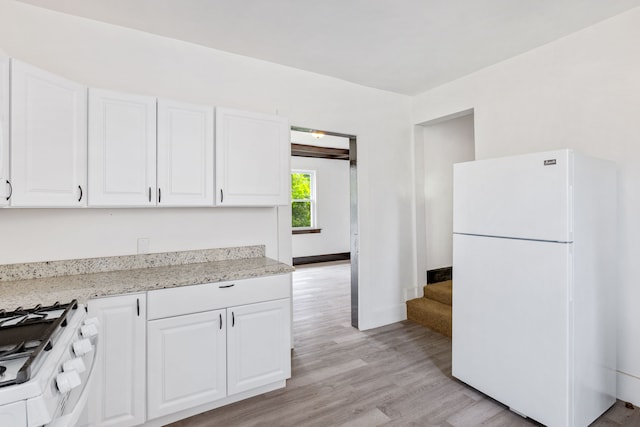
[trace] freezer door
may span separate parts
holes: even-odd
[[[454,171],[453,232],[459,233],[556,241],[572,241],[571,187],[573,154],[571,150],[554,151],[455,164]]]
[[[566,244],[459,235],[454,235],[453,288],[452,375],[515,410],[548,426],[570,426],[570,409],[571,395],[569,358],[572,345],[568,339],[572,306],[569,301],[572,262],[570,252],[571,244]]]

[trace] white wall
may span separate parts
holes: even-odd
[[[452,266],[453,199],[453,164],[474,159],[473,113],[461,117],[423,126],[424,160],[424,186],[425,212],[423,218],[425,222],[426,254],[426,270]]]
[[[289,117],[292,125],[325,129],[358,136],[359,146],[358,172],[360,241],[359,292],[360,328],[366,329],[405,318],[404,291],[416,284],[413,244],[413,193],[406,183],[412,180],[410,98],[345,82],[331,78],[120,27],[57,13],[10,0],[0,0],[0,46],[7,54],[90,86],[172,98],[189,102],[281,114]],[[18,262],[84,256],[134,254],[136,237],[151,237],[151,251],[176,250],[264,242],[271,257],[287,249],[275,246],[274,236],[287,234],[285,215],[275,215],[272,209],[247,210],[213,208],[209,209],[61,210],[0,210],[0,263]]]
[[[350,252],[350,234],[349,161],[343,160],[312,158],[293,156],[291,160],[291,169],[312,170],[316,172],[317,216],[317,228],[321,228],[321,233],[303,234],[293,235],[292,249],[293,257],[300,257]]]
[[[475,116],[475,136],[476,158],[483,158],[569,147],[591,155],[616,161],[619,169],[618,199],[619,277],[611,280],[611,290],[618,293],[618,395],[620,399],[640,404],[640,290],[638,279],[640,275],[640,220],[640,201],[638,187],[640,180],[640,57],[640,7],[569,36],[422,94],[414,99],[413,120],[416,124],[472,108]]]

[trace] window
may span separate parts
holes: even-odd
[[[315,184],[315,171],[309,171],[293,170],[291,176],[292,221],[292,228],[311,228],[316,227],[315,208],[316,203]]]

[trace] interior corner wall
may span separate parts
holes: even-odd
[[[0,0],[0,47],[6,54],[88,86],[161,97],[200,104],[279,114],[288,117],[291,125],[323,129],[358,136],[359,232],[359,327],[367,329],[404,319],[404,289],[415,284],[412,208],[412,195],[405,184],[412,181],[410,97],[365,87],[332,78],[130,29],[55,12],[12,0]],[[0,209],[0,264],[84,257],[125,255],[135,253],[137,237],[149,237],[152,252],[257,244],[266,244],[268,257],[277,258],[291,253],[290,230],[284,230],[285,221],[275,208],[34,209]]]
[[[300,257],[325,255],[350,252],[350,194],[349,161],[345,160],[301,157],[293,156],[291,160],[291,169],[310,170],[315,171],[316,178],[317,220],[317,228],[321,229],[321,233],[301,234],[293,235],[292,249],[293,257]]]
[[[430,270],[452,266],[453,201],[453,163],[473,160],[475,156],[474,147],[474,118],[472,113],[464,116],[423,126],[424,160],[424,189],[425,211],[426,269]]]
[[[617,342],[618,398],[640,406],[640,314],[637,308],[640,292],[637,279],[640,275],[640,220],[640,201],[638,187],[640,180],[640,82],[640,50],[637,45],[640,35],[640,8],[636,8],[556,41],[424,93],[414,98],[413,122],[417,124],[470,108],[474,109],[476,155],[478,159],[563,148],[572,148],[589,155],[615,161],[618,168],[618,277],[611,278],[611,291],[618,294],[618,338]]]

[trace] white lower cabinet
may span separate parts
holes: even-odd
[[[165,424],[283,386],[291,374],[291,289],[290,274],[286,274],[157,290],[148,292],[147,361],[147,401],[148,423],[153,426]]]
[[[290,299],[282,299],[271,301],[234,307],[227,309],[227,363],[228,381],[227,388],[229,395],[246,391],[280,380],[290,378]]]
[[[291,373],[291,274],[283,274],[231,281],[155,290],[144,293],[94,299],[88,302],[89,316],[97,317],[100,323],[97,366],[88,406],[89,425],[93,427],[129,427],[141,425],[160,426],[221,406],[284,386]]]
[[[153,419],[226,397],[226,328],[223,324],[226,320],[225,309],[150,321],[148,323],[148,390],[147,397],[149,418]]]
[[[99,320],[98,364],[95,369],[93,387],[88,404],[89,422],[90,426],[129,427],[145,423],[146,357],[146,294],[134,294],[96,299],[88,301],[88,313]]]
[[[147,396],[148,416],[150,420],[209,403],[290,378],[290,299],[285,299],[238,306],[230,308],[148,321],[148,392]]]

